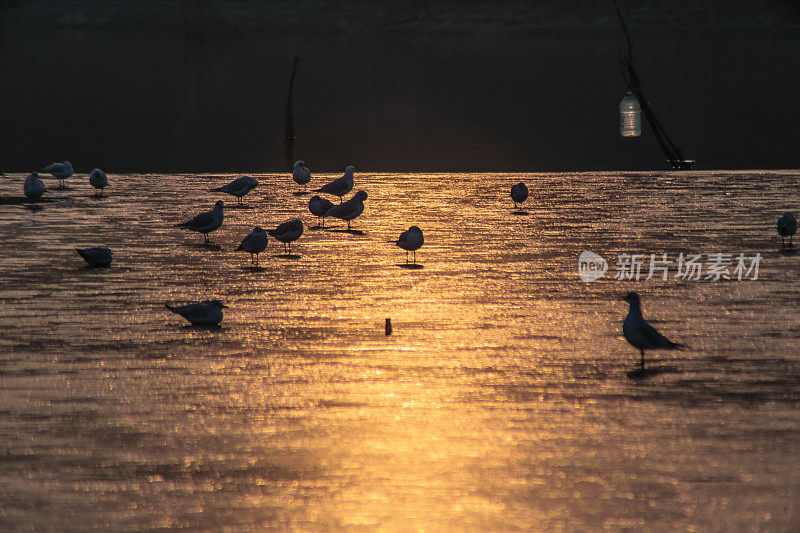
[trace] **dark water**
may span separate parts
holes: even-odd
[[[781,254],[774,222],[784,210],[796,210],[800,171],[532,174],[356,174],[356,186],[369,192],[364,214],[353,223],[364,235],[312,229],[316,221],[286,175],[256,175],[262,184],[246,198],[247,209],[227,209],[224,226],[210,237],[220,248],[199,246],[203,237],[173,227],[222,197],[206,189],[225,183],[231,176],[111,175],[106,198],[94,199],[85,174],[46,194],[39,210],[11,199],[22,196],[22,174],[3,178],[0,232],[0,527],[10,530],[136,530],[158,528],[345,530],[789,530],[800,521],[800,319],[798,312],[799,255]],[[638,282],[613,280],[617,255],[623,253],[762,254],[757,280],[689,281],[655,278]],[[629,380],[639,355],[620,335],[629,289],[641,292],[644,314],[666,335],[692,349],[648,354],[655,376]],[[264,271],[248,271],[248,255],[232,251],[255,224],[270,228],[293,216],[303,217],[307,230],[293,248],[301,257],[287,260],[274,240],[261,258]],[[229,305],[220,330],[192,329],[162,305],[215,297]],[[403,251],[386,242],[414,223],[425,231],[426,244],[417,255],[422,269],[402,269]],[[599,253],[612,263],[605,279],[585,284],[578,276],[577,258],[584,249]],[[74,248],[101,244],[114,249],[113,267],[87,270]],[[515,214],[507,190],[522,179],[532,191],[523,214]],[[384,336],[384,318],[391,316],[395,334]]]

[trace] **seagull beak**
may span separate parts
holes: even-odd
[[[222,307],[223,308],[229,308],[229,306],[223,304]]]

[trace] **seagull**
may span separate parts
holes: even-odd
[[[519,182],[511,187],[511,197],[514,202],[515,210],[518,203],[524,203],[528,196],[528,188],[523,182]]]
[[[43,171],[51,173],[55,177],[60,180],[60,188],[65,186],[64,180],[70,177],[75,173],[72,165],[68,160],[60,163],[52,163],[44,168]]]
[[[299,185],[306,185],[310,182],[311,176],[310,170],[306,166],[303,160],[295,162],[292,177],[293,181]]]
[[[646,349],[677,349],[686,348],[686,346],[681,344],[672,342],[663,336],[643,319],[640,306],[640,298],[637,292],[630,292],[623,299],[629,303],[630,305],[628,314],[623,324],[623,334],[625,338],[629,343],[640,351],[641,359],[641,367],[640,371],[644,371],[644,355]]]
[[[165,303],[165,307],[173,312],[182,316],[193,325],[206,326],[215,326],[219,324],[223,318],[223,314],[222,309],[228,307],[218,300],[214,299],[176,307]]]
[[[342,201],[342,197],[351,191],[354,186],[354,181],[353,174],[355,170],[354,166],[351,165],[346,168],[345,173],[342,177],[336,179],[318,189],[314,190],[314,192],[321,192],[326,193],[340,197],[340,204]]]
[[[316,216],[321,218],[321,227],[324,227],[324,221],[327,211],[331,209],[334,205],[333,203],[326,199],[319,196],[313,196],[310,200],[308,206],[311,213]],[[317,226],[320,227],[319,221]]]
[[[790,212],[786,212],[777,220],[777,230],[782,239],[782,248],[785,247],[785,237],[789,236],[790,242],[788,247],[793,247],[792,240],[792,236],[797,232],[797,221],[794,215]]]
[[[401,233],[398,239],[394,244],[406,251],[406,263],[408,263],[408,251],[414,252],[413,261],[416,265],[415,256],[416,250],[422,246],[424,242],[424,237],[421,229],[416,226],[411,226],[408,230]]]
[[[242,207],[242,197],[258,186],[259,182],[254,178],[247,176],[242,176],[223,186],[218,188],[213,188],[208,190],[215,192],[222,192],[237,197],[238,205]]]
[[[209,241],[208,234],[220,228],[223,222],[223,212],[224,202],[219,199],[211,210],[200,214],[188,221],[177,225],[179,227],[204,234],[206,245]]]
[[[41,197],[46,190],[44,184],[37,173],[34,172],[27,176],[24,185],[24,193],[27,198],[34,199]]]
[[[90,174],[89,178],[89,182],[94,188],[99,189],[99,195],[102,195],[104,188],[108,186],[108,179],[106,173],[99,169],[95,168]]]
[[[99,246],[97,247],[93,247],[82,249],[76,249],[78,254],[88,263],[89,267],[109,267],[112,262],[112,251],[108,248]]]
[[[303,233],[303,225],[301,219],[294,219],[281,224],[274,230],[268,230],[269,234],[284,244],[284,253],[291,253],[291,243],[299,238]],[[287,242],[289,246],[287,251]]]
[[[256,225],[251,233],[247,235],[241,243],[235,250],[249,252],[251,255],[251,265],[253,261],[253,255],[255,255],[255,266],[258,267],[258,255],[266,249],[268,245],[268,233],[260,227]]]
[[[367,199],[367,193],[360,189],[352,198],[345,202],[335,205],[326,212],[325,216],[337,218],[346,221],[348,225],[347,229],[350,230],[350,221],[356,218],[362,214],[364,210],[364,206],[363,201]]]

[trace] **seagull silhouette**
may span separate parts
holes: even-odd
[[[193,325],[202,326],[216,326],[222,321],[223,317],[222,309],[228,307],[218,300],[214,299],[182,306],[173,306],[165,304],[166,308],[175,313],[180,315],[187,320]]]
[[[200,214],[188,221],[177,225],[177,227],[201,233],[204,235],[205,243],[209,243],[208,234],[218,229],[223,224],[223,215],[224,201],[218,200],[212,210]]]
[[[52,163],[44,168],[43,171],[51,173],[56,178],[60,180],[60,187],[64,188],[65,184],[64,180],[65,180],[74,174],[74,170],[72,165],[68,160],[60,163]]]
[[[420,248],[424,243],[424,237],[421,229],[416,226],[411,226],[409,229],[401,233],[398,239],[394,244],[406,251],[406,263],[408,263],[408,252],[413,251],[413,264],[416,264],[416,257],[415,259],[416,250]]]
[[[103,195],[103,189],[108,186],[108,179],[106,173],[99,169],[95,168],[90,174],[89,179],[90,184],[93,188],[100,190],[95,194]]]
[[[258,255],[266,249],[268,245],[268,233],[260,227],[256,226],[251,233],[247,235],[239,246],[234,251],[245,251],[251,253],[251,265],[255,254],[255,266],[258,267]]]
[[[304,161],[300,160],[295,163],[294,165],[292,177],[293,181],[299,185],[306,185],[310,182],[311,176],[310,170],[306,167]]]
[[[97,247],[93,247],[82,249],[77,249],[77,253],[85,260],[90,267],[110,267],[113,257],[112,251],[108,248],[99,246]]]
[[[291,243],[299,238],[303,233],[303,225],[301,219],[294,219],[283,223],[273,230],[268,230],[269,234],[284,244],[284,253],[291,253]],[[287,249],[287,243],[288,245],[288,252]]]
[[[640,305],[640,296],[635,292],[630,292],[623,299],[629,303],[629,311],[623,324],[623,334],[625,338],[629,343],[640,351],[641,358],[640,363],[640,371],[644,372],[645,364],[645,350],[651,349],[665,349],[670,350],[686,348],[687,346],[670,341],[662,335],[652,326],[646,322],[643,318]]]
[[[242,197],[258,186],[259,182],[256,179],[249,176],[242,176],[221,187],[208,189],[213,192],[223,192],[237,198],[237,204],[242,207]]]
[[[788,236],[790,241],[788,247],[793,247],[792,240],[793,235],[795,235],[797,230],[797,221],[794,215],[790,212],[786,212],[777,220],[777,230],[782,239],[782,248],[786,247],[784,238]]]
[[[342,197],[351,191],[354,186],[354,178],[353,174],[355,170],[354,166],[351,165],[347,167],[343,176],[332,181],[318,189],[314,190],[314,192],[322,192],[337,196],[340,198],[340,204],[342,201]]]
[[[310,212],[321,220],[321,227],[324,227],[324,221],[327,211],[331,209],[334,205],[333,203],[326,199],[319,196],[313,196],[309,201],[308,207]],[[320,227],[320,223],[318,221],[318,227]]]
[[[37,173],[34,172],[27,176],[23,187],[25,196],[30,199],[37,199],[43,195],[46,190],[44,184]]]
[[[347,229],[350,230],[350,222],[362,214],[364,210],[364,206],[363,202],[367,199],[367,193],[360,189],[355,195],[346,202],[335,205],[326,212],[325,216],[337,218],[347,222]]]
[[[511,197],[514,203],[514,207],[517,208],[517,203],[524,203],[528,196],[528,188],[523,182],[519,182],[511,187]]]

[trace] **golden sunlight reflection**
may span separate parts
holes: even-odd
[[[340,220],[321,230],[286,175],[257,175],[261,185],[244,199],[249,208],[229,208],[222,228],[211,236],[220,249],[204,247],[172,225],[218,199],[209,187],[232,176],[113,176],[115,188],[101,207],[80,196],[50,204],[36,214],[11,212],[0,236],[7,312],[0,317],[5,352],[0,406],[8,421],[2,442],[9,454],[0,471],[9,502],[46,501],[40,517],[13,503],[0,519],[46,528],[56,516],[70,529],[101,527],[117,529],[179,528],[200,529],[499,531],[523,530],[726,529],[748,522],[764,529],[798,512],[789,502],[799,480],[795,368],[784,354],[797,352],[797,317],[772,313],[774,306],[793,299],[784,279],[800,277],[784,256],[770,256],[757,282],[689,284],[671,280],[582,282],[577,275],[577,256],[590,249],[611,260],[622,252],[745,251],[764,248],[762,222],[752,218],[753,209],[772,211],[782,200],[769,195],[786,176],[760,176],[766,183],[755,190],[746,174],[357,174],[355,186],[368,192],[365,210],[351,225],[364,234],[339,232]],[[645,382],[626,379],[639,354],[620,337],[627,306],[619,298],[634,287],[642,293],[647,318],[693,349],[653,355],[654,363],[676,369]],[[307,226],[293,248],[300,258],[282,258],[282,247],[273,240],[259,260],[263,270],[248,269],[248,256],[231,251],[256,224],[268,228],[298,215]],[[165,312],[164,303],[219,297],[228,307],[219,330],[190,328]],[[102,272],[79,269],[61,250],[79,232],[115,249],[115,266]],[[405,252],[391,243],[412,224],[426,234],[415,269],[404,267]],[[508,191],[517,181],[526,181],[531,196],[515,210]],[[724,190],[732,199],[721,208],[705,197]],[[72,509],[91,510],[94,521],[78,522]],[[393,334],[385,335],[385,318],[392,318]],[[338,175],[313,175],[320,184]],[[42,257],[55,258],[43,272]],[[651,183],[666,180],[655,193]],[[67,229],[65,216],[79,227]]]

